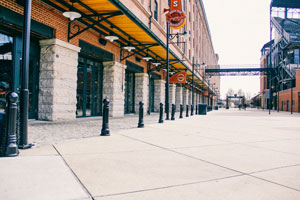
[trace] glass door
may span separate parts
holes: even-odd
[[[37,119],[38,105],[38,95],[39,71],[39,48],[40,50],[38,43],[31,42],[30,49],[29,68],[29,86],[28,84],[29,90],[29,110],[28,117],[31,119]]]
[[[150,94],[150,99],[149,97],[150,103],[150,107],[149,105],[150,111],[150,112],[154,112],[154,102],[155,90],[154,79],[152,78],[150,78],[150,83],[149,87],[151,88],[149,88]]]
[[[3,34],[0,33],[0,112],[4,112],[5,104],[6,102],[5,97],[7,93],[8,92],[12,89],[13,79],[13,51],[13,37]]]
[[[78,117],[97,116],[102,116],[102,91],[103,73],[103,69],[102,62],[91,58],[80,56],[78,60],[77,85],[77,99],[76,114]]]
[[[126,70],[125,77],[125,105],[124,103],[125,109],[125,114],[134,113],[135,113],[135,73],[128,70]]]

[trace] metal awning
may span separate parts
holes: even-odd
[[[141,56],[146,56],[147,52],[152,58],[157,60],[162,63],[162,67],[167,66],[165,65],[166,59],[166,44],[158,37],[138,18],[124,5],[118,0],[73,0],[74,9],[82,15],[82,17],[76,20],[77,22],[70,24],[70,29],[76,29],[68,36],[71,37],[78,35],[77,31],[82,31],[82,32],[91,28],[104,36],[109,35],[110,31],[119,36],[119,40],[117,41],[120,45],[120,47],[124,46],[131,42],[136,48],[132,53],[128,53],[122,57],[125,58],[135,54]],[[170,49],[170,71],[178,72],[186,69],[188,78],[191,79],[192,73],[191,69]],[[45,0],[43,1],[63,12],[69,10],[72,6],[72,1],[68,0]],[[208,89],[207,85],[199,76],[195,74],[195,84],[199,86],[203,89]],[[81,30],[77,29],[76,25],[79,25]]]
[[[271,7],[278,7],[293,8],[299,8],[300,10],[300,1],[298,0],[272,0],[271,5]]]

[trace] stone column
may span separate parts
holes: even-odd
[[[144,114],[147,114],[148,104],[149,99],[148,94],[149,96],[148,78],[148,74],[144,73],[135,73],[135,110],[137,114],[139,110],[139,103],[140,101],[144,102]]]
[[[171,113],[172,109],[172,104],[173,104],[177,103],[175,102],[176,90],[176,84],[172,83],[170,83],[169,86],[169,113]]]
[[[199,96],[197,90],[195,93],[195,107],[198,105],[199,101]]]
[[[176,111],[178,111],[179,113],[180,109],[180,104],[182,104],[183,95],[182,91],[183,93],[183,89],[181,85],[176,85],[176,94],[175,99]]]
[[[104,62],[103,65],[103,99],[107,98],[110,100],[109,109],[109,115],[112,117],[117,117],[124,116],[124,112],[125,80],[125,73],[126,65],[113,61],[108,61],[110,62]]]
[[[43,120],[55,121],[72,120],[76,118],[76,107],[77,99],[76,101],[77,78],[78,53],[81,48],[57,39],[48,39],[46,40],[41,40],[40,43],[41,49],[40,62],[39,85],[38,119]]]
[[[188,90],[188,95],[189,93],[188,98],[188,104],[191,105],[192,105],[192,91],[190,90]]]
[[[165,103],[165,81],[163,80],[154,80],[154,85],[155,89],[154,87],[155,92],[154,97],[154,108],[155,112],[159,112],[160,107],[160,103],[166,104]]]
[[[182,100],[184,108],[185,111],[186,106],[188,103],[188,89],[184,88],[183,89],[183,96]]]

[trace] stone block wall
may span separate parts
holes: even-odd
[[[76,118],[76,107],[77,99],[76,101],[77,78],[78,53],[81,49],[78,47],[57,39],[40,40],[41,51],[40,62],[39,87],[38,119],[43,120],[55,121],[68,120],[72,120]]]
[[[189,97],[188,89],[187,88],[183,88],[183,98],[182,98],[184,109],[185,110],[187,104],[188,106],[188,97],[189,99],[188,95]]]
[[[189,93],[188,98],[188,104],[191,105],[192,105],[192,91],[190,90],[188,90],[188,95]]]
[[[154,80],[154,85],[155,89],[154,87],[155,92],[154,99],[154,108],[155,112],[159,112],[160,107],[160,103],[166,104],[165,103],[165,81],[163,80]]]
[[[125,79],[125,73],[126,65],[113,61],[108,61],[110,62],[104,62],[103,65],[103,99],[107,97],[110,101],[109,107],[110,107],[109,115],[112,117],[119,117],[124,116],[124,111]]]
[[[169,111],[171,114],[172,108],[172,104],[175,104],[176,88],[176,84],[172,83],[170,83],[169,86]]]
[[[139,111],[139,103],[140,101],[144,102],[144,114],[148,113],[146,112],[148,107],[148,101],[149,101],[148,97],[149,93],[148,80],[148,74],[144,73],[135,73],[135,110],[137,114]]]
[[[176,111],[180,111],[180,104],[182,104],[183,94],[183,89],[181,85],[177,85],[176,88],[176,95],[175,99]]]

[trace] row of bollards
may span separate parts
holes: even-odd
[[[103,118],[102,123],[101,136],[108,136],[110,135],[109,124],[109,100],[104,98],[103,103]],[[139,102],[139,111],[138,128],[143,128],[144,126],[144,104],[143,102]],[[199,104],[195,106],[195,113],[197,115],[206,115],[208,109],[211,109],[205,104]],[[164,122],[163,118],[164,108],[164,104],[160,102],[159,117],[158,123],[162,123]],[[176,106],[175,104],[172,104],[171,119],[171,120],[175,120]],[[179,119],[183,118],[184,107],[181,103],[180,108],[180,112]],[[190,115],[193,116],[194,114],[194,106],[192,105],[191,104]],[[186,105],[186,117],[189,117],[189,105]]]

